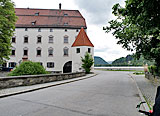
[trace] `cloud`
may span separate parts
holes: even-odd
[[[90,22],[94,24],[105,24],[110,20],[111,20],[113,16],[112,15],[112,9],[113,5],[117,3],[121,3],[121,4],[125,1],[123,0],[74,0],[75,4],[80,8],[78,9],[83,9],[85,13],[87,13],[89,21]]]

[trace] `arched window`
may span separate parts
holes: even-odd
[[[37,56],[41,56],[41,48],[39,47],[35,50],[37,50]]]
[[[64,56],[68,56],[69,54],[69,50],[66,46],[63,50],[64,54]]]
[[[54,38],[51,34],[49,37],[49,39],[48,43],[53,43],[54,42],[53,39]]]
[[[53,56],[53,48],[51,47],[49,48],[48,49],[48,56]]]
[[[64,37],[64,43],[68,43],[68,38],[69,38],[66,34]]]

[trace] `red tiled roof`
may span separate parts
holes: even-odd
[[[39,9],[21,8],[15,8],[16,15],[18,16],[18,19],[16,23],[16,27],[60,27],[75,28],[79,28],[83,27],[87,29],[85,20],[78,10],[68,10],[50,9]],[[32,25],[32,22],[34,22],[36,21],[35,25]],[[37,16],[34,14],[39,13],[39,15]]]
[[[94,47],[94,46],[89,39],[84,29],[82,27],[75,41],[72,46],[72,47],[81,46],[87,46]]]

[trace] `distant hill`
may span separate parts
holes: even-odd
[[[108,65],[108,61],[107,63],[103,58],[96,56],[94,56],[94,63],[95,67],[97,64],[98,66],[103,65]]]
[[[139,60],[138,60],[133,56],[135,55],[126,55],[128,56],[119,58],[112,62],[112,65],[117,66],[125,66],[129,65],[136,66],[141,66],[145,64],[151,65],[155,63],[153,62],[149,62],[151,61],[146,60],[141,56]]]

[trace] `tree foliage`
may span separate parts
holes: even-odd
[[[40,63],[28,61],[24,61],[26,62],[23,62],[10,73],[9,72],[9,76],[13,76],[26,75],[35,75],[41,74],[45,74],[49,73],[45,71],[44,67],[40,65]]]
[[[0,64],[2,64],[5,59],[9,59],[9,57],[8,57],[10,54],[11,43],[10,41],[13,35],[13,31],[14,33],[16,19],[17,19],[15,14],[14,3],[10,1],[12,0],[0,0]]]
[[[112,9],[113,9],[113,14],[117,17],[116,19],[109,22],[109,26],[103,28],[108,32],[113,31],[113,33],[112,33],[118,40],[117,44],[121,44],[123,48],[126,48],[127,50],[136,51],[136,56],[138,59],[142,55],[143,55],[145,59],[151,60],[155,60],[156,66],[160,68],[160,8],[160,4],[159,0],[126,0],[125,2],[125,6],[124,8],[118,4],[115,4]]]
[[[82,62],[82,68],[84,68],[86,73],[88,73],[86,74],[90,73],[91,69],[92,64],[93,66],[93,62],[94,64],[92,56],[91,56],[87,51],[84,57],[85,58],[81,58]]]

